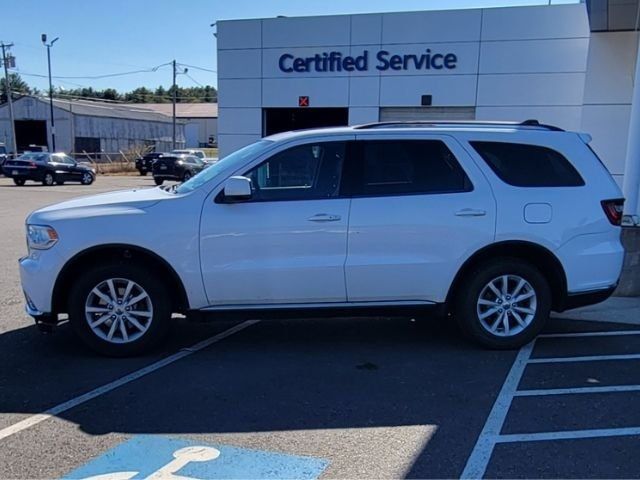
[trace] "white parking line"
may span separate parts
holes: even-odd
[[[629,360],[640,359],[640,354],[622,354],[618,355],[603,355],[587,356],[565,357],[541,357],[528,360],[530,364],[559,363],[584,362],[596,361],[619,360]]]
[[[498,443],[507,443],[520,442],[543,441],[564,440],[624,436],[633,436],[640,435],[640,427],[626,427],[622,428],[602,429],[596,429],[569,431],[543,432],[538,433],[512,434],[499,435],[494,439]]]
[[[623,331],[609,331],[587,332],[565,333],[542,334],[537,338],[568,338],[591,337],[614,336],[636,335],[640,335],[640,330],[627,330]]]
[[[208,338],[190,347],[183,349],[176,353],[118,379],[108,383],[86,393],[51,408],[41,413],[29,417],[17,423],[0,430],[0,441],[10,436],[27,429],[52,417],[109,392],[169,365],[181,359],[193,354],[242,330],[260,321],[258,320],[248,320],[218,334]]]
[[[514,393],[515,397],[538,396],[558,395],[575,394],[606,393],[629,392],[633,392],[640,391],[640,385],[619,385],[617,386],[602,386],[586,387],[564,388],[548,389],[526,390],[519,390]]]
[[[478,479],[483,477],[495,446],[497,438],[502,428],[514,395],[531,354],[534,346],[535,340],[521,348],[502,387],[465,467],[461,476],[462,479]]]

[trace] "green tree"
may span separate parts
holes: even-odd
[[[9,73],[11,88],[13,93],[12,98],[16,98],[16,96],[23,95],[31,94],[32,91],[28,84],[21,78],[19,74],[15,73]],[[6,92],[7,90],[5,77],[0,80],[0,104],[7,102],[7,97]]]

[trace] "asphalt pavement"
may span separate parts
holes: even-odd
[[[147,356],[131,359],[100,358],[79,344],[66,324],[47,336],[39,333],[23,310],[16,259],[25,253],[24,217],[37,207],[77,196],[124,188],[153,187],[152,177],[100,177],[93,186],[16,187],[0,177],[0,216],[3,246],[0,256],[0,462],[0,478],[82,478],[120,471],[114,478],[138,478],[174,474],[192,478],[457,478],[461,476],[503,478],[627,478],[639,476],[640,416],[640,326],[606,321],[607,311],[591,321],[555,317],[539,340],[519,351],[487,351],[463,341],[449,320],[433,318],[314,319],[195,323],[176,317],[169,343]]]

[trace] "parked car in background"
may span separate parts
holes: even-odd
[[[139,172],[141,176],[146,176],[148,172],[152,172],[152,168],[154,161],[160,157],[165,154],[159,152],[155,153],[150,153],[143,155],[145,156],[140,157],[135,160],[135,167]]]
[[[0,166],[1,168],[4,164],[8,157],[7,153],[6,146],[4,143],[0,143]]]
[[[61,185],[67,182],[79,182],[84,185],[89,185],[95,181],[95,170],[90,166],[78,163],[75,159],[63,153],[45,153],[41,152],[24,154],[13,160],[7,160],[2,168],[4,175],[13,179],[16,186],[23,186],[27,180],[39,182],[46,186],[51,186],[55,184]]]
[[[171,154],[183,154],[196,156],[207,164],[212,164],[218,161],[218,157],[210,157],[206,156],[206,154],[203,150],[195,149],[175,149],[177,150],[172,150]]]
[[[166,154],[155,160],[153,164],[153,175],[156,185],[162,185],[165,180],[187,181],[208,166],[204,161],[196,156],[180,154]]]
[[[40,145],[30,144],[27,148],[22,151],[22,153],[31,153],[44,152],[48,152],[48,147],[46,146]]]

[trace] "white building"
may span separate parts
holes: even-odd
[[[218,107],[217,103],[176,103],[176,118],[185,124],[185,148],[196,148],[211,147],[217,145],[217,137]],[[133,106],[154,111],[167,116],[173,116],[173,107],[171,103],[147,103],[143,104],[130,104]]]
[[[593,136],[592,145],[621,186],[627,170],[625,190],[628,213],[637,213],[640,159],[640,88],[636,86],[634,113],[637,135],[629,135],[638,44],[638,0],[593,0],[582,4],[331,16],[218,21],[219,120],[218,137],[221,156],[270,133],[298,128],[404,119],[429,119],[521,120],[534,119],[567,129],[588,132]]]

